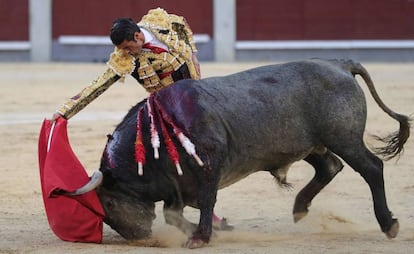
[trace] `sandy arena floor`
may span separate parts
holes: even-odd
[[[414,243],[414,136],[406,144],[405,152],[398,162],[394,160],[385,163],[384,173],[389,207],[400,221],[400,233],[396,239],[388,240],[380,230],[373,212],[370,192],[364,180],[348,166],[316,197],[307,217],[295,225],[291,213],[295,195],[313,177],[313,171],[307,164],[300,162],[294,165],[289,172],[288,180],[295,187],[291,191],[280,189],[268,174],[258,173],[219,192],[216,212],[225,217],[237,228],[232,232],[219,232],[208,246],[191,252],[198,253],[363,253],[411,253]],[[64,242],[57,238],[49,228],[45,214],[41,195],[37,157],[37,137],[44,117],[50,118],[55,110],[68,98],[77,93],[106,68],[104,64],[14,64],[0,63],[0,74],[2,78],[0,88],[0,175],[0,253],[182,253],[191,251],[180,248],[187,238],[176,229],[165,224],[159,206],[157,206],[157,218],[153,227],[154,237],[162,247],[145,247],[128,243],[108,227],[104,227],[104,244],[88,244]],[[73,149],[90,174],[98,168],[101,154],[106,142],[106,134],[110,133],[131,106],[145,97],[147,93],[129,76],[125,83],[117,83],[69,122],[69,136]],[[414,64],[366,63],[366,67],[371,74],[379,94],[388,106],[397,112],[410,115],[414,112]],[[380,110],[367,91],[366,86],[359,80],[366,94],[368,103],[368,115],[367,133],[381,135],[397,130],[397,123]],[[202,63],[203,77],[227,74],[264,64],[260,63],[224,64]],[[189,208],[185,210],[187,218],[198,221],[198,211]]]

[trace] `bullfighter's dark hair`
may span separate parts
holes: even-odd
[[[140,28],[138,26],[133,20],[132,18],[117,18],[113,23],[111,30],[110,36],[111,40],[114,45],[120,45],[124,40],[131,41],[135,40],[134,37],[134,33],[136,32],[140,32]]]

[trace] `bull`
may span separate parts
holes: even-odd
[[[361,64],[348,60],[325,60],[313,59],[309,60],[260,67],[223,77],[213,77],[200,80],[183,80],[155,93],[132,108],[108,139],[101,161],[100,169],[101,177],[94,177],[87,186],[95,186],[94,179],[102,180],[96,190],[106,214],[104,221],[126,239],[141,239],[150,236],[154,213],[155,202],[164,201],[163,211],[166,223],[176,226],[189,236],[186,247],[197,248],[210,241],[212,233],[212,217],[218,189],[228,186],[258,171],[268,171],[281,184],[287,184],[286,177],[290,165],[297,161],[304,160],[315,168],[315,175],[305,187],[297,194],[293,209],[293,215],[295,223],[306,215],[312,200],[343,168],[342,160],[362,176],[371,190],[375,215],[381,229],[389,239],[396,237],[400,225],[388,207],[384,188],[383,161],[373,153],[383,155],[383,159],[390,159],[400,154],[409,136],[410,120],[407,116],[395,113],[384,104],[378,95],[369,74]],[[372,153],[364,143],[363,138],[367,114],[367,107],[363,91],[354,76],[361,75],[379,107],[400,124],[400,130],[381,139],[386,144]],[[193,224],[184,218],[183,210],[186,205],[200,210],[199,224]],[[176,130],[185,135],[193,146],[192,157],[180,143]],[[167,135],[159,135],[159,151],[153,156],[154,132],[163,133]],[[137,168],[137,144],[142,143],[141,159],[146,162]],[[180,164],[174,163],[170,150],[175,148]]]

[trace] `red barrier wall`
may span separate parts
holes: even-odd
[[[277,0],[236,0],[237,10],[237,40],[342,40],[349,39],[414,39],[414,0],[408,0]],[[53,38],[57,38],[61,35],[108,35],[113,20],[118,17],[131,17],[137,21],[151,8],[161,6],[169,12],[185,16],[195,33],[213,35],[213,0],[198,1],[188,0],[138,0],[124,0],[120,1],[106,0],[52,0]],[[29,40],[28,0],[0,0],[0,40]]]

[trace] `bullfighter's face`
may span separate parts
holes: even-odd
[[[120,44],[116,46],[117,48],[121,50],[126,54],[136,57],[141,53],[144,41],[144,36],[142,32],[135,32],[134,36],[134,40],[125,40]]]
[[[136,240],[146,238],[151,235],[151,230],[152,222],[155,218],[155,214],[154,212],[155,206],[153,202],[142,202],[139,198],[129,195],[118,188],[115,184],[109,188],[104,186],[101,186],[96,189],[98,196],[105,211],[105,215],[104,222],[126,239],[131,240]]]

